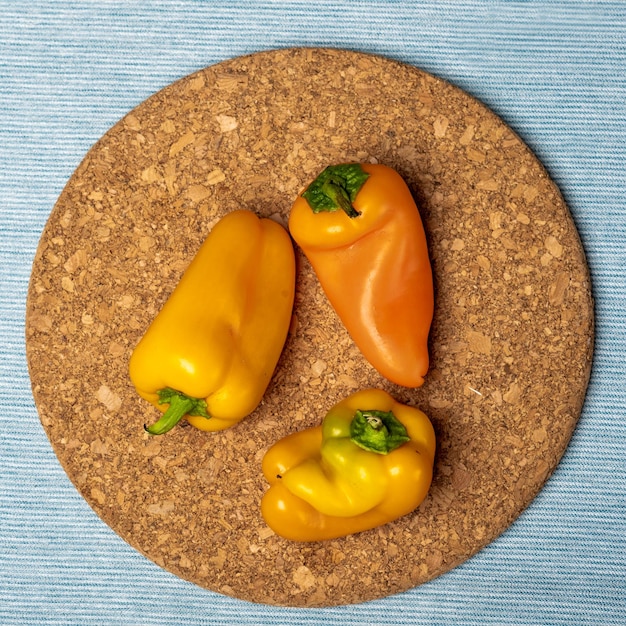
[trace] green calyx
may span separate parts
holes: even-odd
[[[410,440],[405,427],[395,416],[391,411],[387,412],[375,410],[357,410],[350,426],[350,438],[353,443],[366,450],[380,454],[387,454]]]
[[[302,194],[307,201],[314,213],[325,212],[333,212],[341,209],[351,218],[357,217],[361,214],[354,208],[353,203],[361,188],[369,176],[359,163],[349,163],[326,167]]]
[[[169,404],[169,406],[161,418],[156,422],[150,426],[144,426],[145,431],[153,435],[160,435],[165,433],[172,429],[185,415],[194,416],[200,416],[210,419],[210,415],[207,411],[206,400],[190,397],[183,393],[170,388],[165,388],[157,391],[159,404]]]

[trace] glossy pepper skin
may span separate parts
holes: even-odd
[[[295,201],[290,212],[289,227],[292,236],[310,262],[328,299],[363,355],[377,371],[392,382],[408,387],[420,387],[429,366],[428,339],[434,308],[433,278],[425,234],[419,211],[405,182],[395,170],[384,165],[352,164],[329,166]]]
[[[255,410],[265,392],[283,348],[291,319],[295,286],[295,256],[290,237],[284,228],[270,219],[260,219],[251,211],[239,210],[228,214],[215,225],[182,277],[179,283],[134,350],[129,363],[130,377],[140,396],[165,412],[162,418],[145,429],[152,434],[162,434],[171,428],[183,417],[200,430],[213,431],[227,429]]]
[[[291,434],[275,443],[267,452],[262,463],[263,473],[270,485],[261,502],[261,512],[268,526],[279,535],[290,540],[308,542],[332,539],[377,527],[410,513],[425,499],[431,484],[436,443],[434,430],[428,417],[419,409],[398,403],[386,392],[376,389],[368,389],[353,394],[333,407],[319,426]]]

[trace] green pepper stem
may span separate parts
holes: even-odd
[[[348,193],[340,180],[332,178],[330,178],[322,184],[322,192],[332,200],[341,209],[351,218],[358,217],[360,214],[354,207],[351,202]]]
[[[166,433],[170,430],[186,415],[195,415],[210,418],[207,409],[205,400],[191,397],[181,392],[169,388],[165,388],[158,391],[159,404],[169,404],[169,406],[160,419],[152,425],[143,427],[147,432],[153,435],[160,435]]]
[[[348,164],[333,165],[326,168],[317,176],[302,194],[314,213],[325,212],[334,212],[341,208],[350,218],[357,218],[360,214],[353,204],[356,197],[369,175],[359,163],[346,163]]]
[[[357,410],[350,426],[351,441],[363,449],[380,454],[387,454],[410,440],[405,427],[395,416],[391,411],[387,412],[376,410]]]

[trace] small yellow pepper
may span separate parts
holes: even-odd
[[[224,216],[211,231],[171,295],[134,350],[129,363],[130,377],[140,396],[164,412],[163,416],[146,430],[152,434],[161,434],[169,430],[184,417],[194,426],[202,430],[215,431],[230,427],[255,410],[262,398],[270,381],[283,348],[291,319],[295,287],[295,255],[287,230],[271,219],[260,219],[251,211],[237,210]]]
[[[261,512],[268,526],[282,537],[297,541],[315,541],[331,539],[377,527],[410,513],[425,499],[431,485],[436,442],[434,430],[428,417],[419,409],[399,403],[383,390],[368,389],[353,394],[337,404],[328,412],[321,425],[291,434],[274,444],[267,452],[262,463],[263,473],[270,485],[261,502]]]

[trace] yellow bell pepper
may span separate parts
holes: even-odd
[[[260,402],[271,379],[284,345],[291,319],[295,287],[295,256],[290,237],[284,228],[270,219],[260,219],[251,211],[239,210],[228,214],[219,221],[205,240],[175,289],[134,350],[129,363],[130,378],[140,396],[164,412],[163,416],[146,430],[152,434],[163,434],[173,427],[185,416],[192,425],[202,430],[213,431],[226,429],[253,412]]]
[[[270,485],[261,502],[261,513],[269,527],[284,538],[305,542],[331,539],[377,527],[410,513],[425,499],[431,485],[436,443],[435,433],[429,418],[419,409],[397,402],[386,392],[376,389],[368,389],[353,394],[337,404],[328,412],[321,425],[291,434],[275,443],[265,454],[262,464],[263,474]]]

